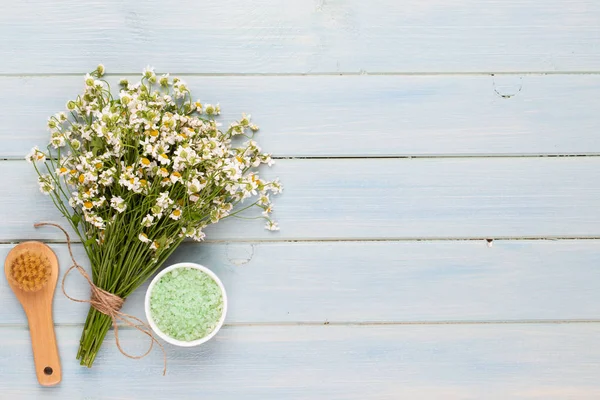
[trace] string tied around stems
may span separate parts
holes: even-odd
[[[70,237],[67,231],[61,226],[55,223],[44,222],[33,224],[37,228],[43,226],[53,226],[59,229],[65,234],[69,253],[73,264],[65,273],[62,280],[61,287],[63,294],[72,301],[82,303],[88,303],[92,307],[101,313],[106,315],[111,318],[114,331],[116,344],[120,352],[127,357],[133,359],[140,359],[146,357],[152,350],[155,343],[160,347],[163,353],[164,362],[163,375],[166,375],[167,365],[166,351],[163,346],[154,335],[150,326],[135,316],[121,312],[125,299],[96,286],[91,279],[83,267],[76,262],[72,250]],[[118,321],[138,330],[151,339],[148,350],[143,355],[133,355],[126,352],[121,346],[118,331]],[[80,273],[88,283],[91,291],[89,300],[77,299],[68,295],[65,289],[65,283],[67,276],[75,269]]]

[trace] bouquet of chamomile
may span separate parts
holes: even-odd
[[[260,207],[268,230],[278,230],[278,224],[271,219],[271,196],[283,190],[278,180],[268,181],[260,178],[256,169],[262,164],[272,165],[271,155],[262,152],[254,137],[258,129],[246,115],[223,130],[215,119],[220,113],[220,106],[194,101],[184,81],[167,75],[157,76],[151,68],[145,69],[140,82],[132,83],[121,79],[119,96],[114,96],[107,81],[103,80],[104,68],[101,64],[93,73],[86,75],[83,94],[66,104],[66,111],[57,113],[47,121],[51,136],[50,143],[45,151],[35,148],[27,156],[37,172],[41,192],[48,195],[79,236],[91,263],[93,283],[99,288],[124,299],[156,272],[173,251],[188,237],[199,242],[205,238],[204,228],[225,218],[233,217],[252,207]],[[77,354],[80,364],[91,367],[112,322],[110,317],[90,306]]]

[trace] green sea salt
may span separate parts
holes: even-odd
[[[152,319],[161,331],[170,337],[183,341],[193,341],[209,335],[216,327],[223,313],[223,294],[218,284],[207,274],[197,269],[188,267],[175,269],[165,274],[154,286],[150,298],[150,308]]]

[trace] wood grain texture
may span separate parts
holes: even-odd
[[[62,327],[58,329],[59,342],[65,359],[63,384],[51,390],[36,388],[25,330],[18,328],[0,329],[0,360],[11,360],[10,367],[4,363],[0,385],[3,395],[11,399],[81,398],[96,399],[163,399],[166,393],[173,398],[233,399],[262,399],[269,398],[302,399],[390,400],[399,398],[450,399],[592,399],[600,396],[600,388],[596,379],[600,371],[600,349],[596,346],[600,324],[568,324],[564,325],[526,324],[522,325],[418,326],[315,326],[263,327],[255,326],[224,328],[213,340],[199,347],[186,349],[168,346],[168,376],[162,377],[162,354],[157,350],[143,360],[128,360],[118,352],[110,332],[92,370],[78,366],[75,357],[81,327]],[[146,344],[135,331],[123,330],[118,334],[129,351],[143,352]]]
[[[86,1],[65,0],[57,4],[38,0],[29,2],[17,2],[0,15],[0,73],[26,74],[33,73],[81,73],[103,62],[119,72],[133,72],[150,62],[163,71],[199,73],[274,73],[475,71],[597,71],[600,67],[600,50],[597,45],[599,34],[600,4],[593,0],[508,1],[498,0],[486,2],[485,7],[475,0],[447,1],[411,1],[379,0],[375,4],[358,0],[329,1],[279,0],[261,0],[250,2],[227,0],[199,5],[194,1]]]
[[[5,258],[5,271],[6,279],[12,293],[21,305],[24,313],[27,317],[27,323],[30,333],[35,370],[39,384],[43,386],[54,386],[61,382],[61,372],[60,361],[54,329],[53,314],[53,302],[55,290],[60,270],[58,260],[54,252],[46,245],[40,242],[29,241],[20,244],[9,251]],[[17,278],[15,271],[19,258],[28,257],[39,257],[33,266],[31,260],[26,267],[25,276],[29,274],[34,275],[37,268],[43,268],[41,259],[45,259],[48,264],[49,272],[45,282],[40,282],[31,290],[25,290],[22,284],[23,278]]]
[[[222,280],[230,297],[227,324],[318,322],[342,323],[347,322],[411,322],[550,320],[597,319],[600,314],[600,294],[597,289],[600,273],[599,241],[589,241],[494,241],[493,247],[488,248],[484,241],[406,242],[268,243],[184,244],[166,264],[181,262],[196,262],[210,267]],[[59,286],[55,301],[55,321],[59,324],[81,323],[85,320],[87,305],[71,302],[62,294]],[[5,280],[0,280],[0,302],[3,306],[0,324],[24,324],[26,319]],[[66,290],[74,298],[89,299],[89,288],[75,271],[67,280]],[[142,317],[144,313],[143,301],[147,285],[143,285],[128,300],[123,311]],[[71,262],[65,245],[53,244],[61,265],[61,278]],[[88,263],[83,249],[77,245],[75,254],[78,261],[87,267]],[[4,258],[12,245],[0,245],[0,259]]]
[[[283,222],[281,232],[267,232],[259,220],[227,219],[207,229],[208,238],[214,240],[370,239],[442,238],[569,237],[599,236],[600,232],[600,159],[595,157],[569,158],[395,159],[281,160],[263,175],[272,178],[278,175],[285,186],[284,193],[275,200],[275,217]],[[2,161],[0,165],[0,187],[10,188],[10,195],[0,198],[1,215],[6,222],[0,226],[0,240],[31,239],[64,239],[61,233],[49,228],[34,229],[33,222],[63,220],[50,200],[39,192],[33,167],[24,161]]]
[[[281,157],[401,156],[518,155],[547,154],[600,154],[600,142],[596,129],[600,124],[600,115],[592,110],[600,88],[600,75],[506,76],[392,76],[214,77],[185,77],[193,93],[205,102],[221,102],[224,112],[220,120],[227,124],[246,112],[250,112],[261,127],[258,139],[264,149]],[[4,122],[0,126],[0,158],[21,158],[35,145],[45,146],[50,138],[45,123],[49,115],[64,109],[67,99],[76,97],[82,90],[82,76],[55,76],[51,77],[0,77],[0,84],[9,95],[0,98],[0,112]],[[115,88],[118,78],[112,77],[108,79]]]

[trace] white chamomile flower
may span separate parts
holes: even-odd
[[[213,115],[217,114],[216,111],[216,107],[211,104],[205,104],[204,110],[206,114],[210,116]]]
[[[165,177],[169,177],[170,173],[169,173],[168,169],[164,168],[165,167],[160,167],[158,171],[158,174],[162,177],[167,178]]]
[[[167,165],[171,163],[171,161],[167,154],[163,153],[160,153],[157,158],[160,164],[163,165]]]
[[[156,76],[154,70],[154,68],[150,66],[146,66],[148,67],[144,68],[143,73],[144,77],[149,80],[152,79],[156,80]]]
[[[122,104],[127,105],[132,101],[132,97],[131,96],[128,92],[124,91],[121,91],[119,95],[119,96],[121,100]]]
[[[174,220],[178,220],[181,218],[182,212],[180,208],[175,208],[169,216],[170,218]]]
[[[38,177],[38,181],[40,190],[43,194],[49,195],[54,189],[54,184],[51,176],[49,175],[42,175]]]
[[[124,200],[124,199],[119,196],[114,196],[111,200],[111,207],[115,209],[118,213],[121,213],[125,211],[127,207],[127,205]]]
[[[279,227],[277,223],[273,221],[268,221],[265,226],[266,229],[272,231],[278,231],[279,229]]]
[[[138,235],[138,239],[142,242],[144,243],[148,243],[151,241],[145,233],[141,233]]]
[[[204,232],[198,229],[197,229],[194,235],[191,236],[192,239],[198,242],[202,241],[204,240],[206,236]]]
[[[269,195],[267,194],[263,194],[259,197],[258,202],[258,204],[263,205],[268,205],[270,202]]]
[[[97,199],[92,202],[95,208],[96,207],[101,207],[106,203],[106,199],[105,196],[101,196],[101,197]]]
[[[104,229],[105,227],[105,223],[103,219],[99,216],[93,213],[85,213],[85,219],[87,222],[100,229]]]
[[[69,173],[69,169],[63,166],[58,168],[55,171],[56,175],[60,176],[64,176],[68,174]]]
[[[99,178],[98,183],[106,187],[111,186],[114,181],[114,174],[116,174],[116,170],[115,166],[105,170],[100,174]]]
[[[278,194],[282,192],[283,188],[279,180],[275,180],[268,185],[269,190],[274,194]]]
[[[145,227],[149,227],[152,226],[153,222],[155,217],[153,215],[149,214],[147,214],[142,220],[141,225]]]
[[[31,163],[36,162],[45,162],[46,160],[46,154],[39,150],[37,146],[35,146],[25,157],[27,161]]]
[[[77,107],[77,103],[73,101],[68,101],[66,104],[66,108],[70,111],[74,111]]]
[[[79,150],[81,145],[80,141],[76,139],[74,139],[70,141],[70,143],[71,147],[75,150]]]
[[[164,76],[163,74],[159,80],[159,84],[164,87],[168,87],[169,85],[169,74],[165,74]]]
[[[191,226],[186,226],[188,227],[183,227],[181,228],[182,234],[186,236],[187,237],[191,237],[196,234],[196,230],[195,228]]]
[[[89,74],[86,74],[84,79],[85,81],[86,87],[93,87],[95,82],[94,78]]]
[[[171,174],[170,179],[172,183],[180,182],[182,181],[182,177],[180,172],[176,171],[175,171]]]
[[[154,216],[155,217],[158,219],[159,219],[162,217],[163,213],[164,210],[158,205],[153,205],[150,210]]]
[[[263,216],[268,218],[269,216],[273,211],[273,207],[270,203],[268,206],[266,206],[262,212],[262,214]]]
[[[157,241],[153,241],[151,245],[150,244],[150,249],[153,250],[157,250],[160,246],[158,242]]]
[[[52,146],[56,149],[56,148],[63,147],[65,144],[65,138],[63,134],[59,133],[56,133],[52,135],[51,142]]]
[[[192,194],[197,193],[202,189],[202,186],[200,182],[197,178],[194,178],[187,184],[188,194]]]
[[[169,198],[169,192],[161,192],[159,196],[156,201],[156,205],[160,207],[163,210],[171,206],[174,202],[173,200]]]

